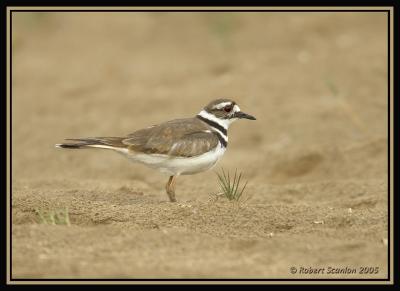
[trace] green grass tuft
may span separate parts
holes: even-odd
[[[247,185],[247,180],[244,185],[242,188],[239,188],[242,176],[242,173],[237,174],[237,170],[236,168],[235,173],[232,181],[228,170],[226,174],[223,168],[222,169],[222,174],[218,173],[217,174],[221,191],[221,194],[225,196],[228,200],[233,201],[239,201],[241,198]]]
[[[37,214],[39,221],[40,224],[57,225],[64,225],[71,226],[70,222],[68,209],[66,206],[64,209],[60,209],[54,210],[45,211],[37,209],[35,209],[35,213]]]

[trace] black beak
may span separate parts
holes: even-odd
[[[234,117],[241,119],[244,119],[255,120],[257,119],[253,116],[240,111],[239,112],[235,112]]]

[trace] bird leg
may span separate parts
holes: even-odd
[[[170,176],[170,177],[166,185],[166,191],[169,197],[171,203],[172,202],[176,202],[175,193],[175,184],[176,176]]]

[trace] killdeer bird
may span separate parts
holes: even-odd
[[[179,119],[173,120],[136,131],[124,137],[100,137],[73,139],[67,139],[71,143],[56,144],[56,147],[71,149],[97,148],[113,150],[136,162],[142,163],[169,175],[169,179],[166,185],[166,191],[171,202],[175,202],[175,182],[177,176],[194,174],[211,169],[225,152],[228,144],[227,129],[235,121],[242,118],[253,120],[257,118],[241,111],[239,107],[232,99],[218,99],[211,102],[205,107],[193,118]]]

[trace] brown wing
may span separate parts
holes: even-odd
[[[184,136],[175,143],[173,145],[169,153],[171,156],[190,157],[197,156],[205,153],[213,149],[217,146],[219,141],[217,136],[213,133],[209,132],[198,132],[190,134]]]
[[[218,142],[217,136],[210,132],[204,132],[209,129],[206,124],[196,119],[191,118],[189,119],[182,119],[174,120],[158,125],[137,131],[129,135],[126,139],[122,140],[123,144],[127,145],[130,150],[147,153],[168,154],[174,156],[180,156],[189,157],[199,155],[217,146]],[[192,144],[194,140],[196,140],[196,144]]]

